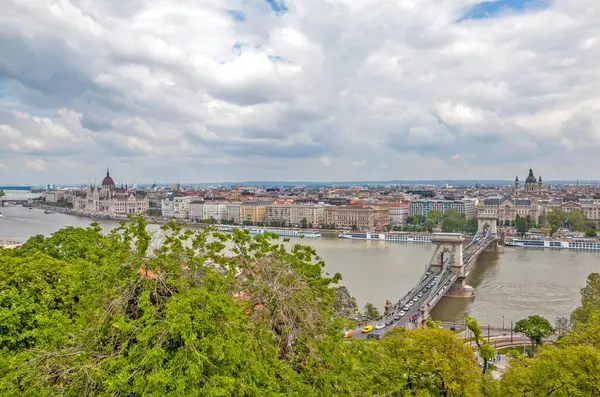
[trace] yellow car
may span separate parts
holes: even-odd
[[[368,333],[372,331],[373,330],[373,326],[369,325],[364,327],[363,327],[361,331],[363,333]]]

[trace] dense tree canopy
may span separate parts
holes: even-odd
[[[588,276],[586,286],[581,289],[581,305],[573,311],[571,318],[571,322],[585,322],[594,311],[600,309],[600,273],[593,273]]]
[[[269,233],[253,237],[238,229],[230,235],[207,229],[190,231],[175,223],[163,227],[159,236],[149,235],[144,218],[138,218],[103,236],[98,224],[87,228],[66,228],[48,237],[35,236],[18,249],[0,251],[0,394],[32,396],[120,395],[125,396],[257,396],[386,395],[390,391],[403,395],[479,395],[479,382],[471,351],[448,331],[423,329],[417,332],[398,332],[383,341],[346,340],[341,337],[348,321],[336,316],[342,290],[335,288],[341,276],[325,274],[324,264],[311,247],[298,245],[288,246]]]
[[[339,284],[340,276],[324,273],[324,264],[311,247],[289,244],[268,233],[254,236],[238,229],[229,235],[209,229],[189,230],[173,222],[154,235],[149,234],[144,218],[137,218],[104,235],[97,224],[87,228],[66,228],[48,237],[35,236],[18,249],[0,250],[0,395],[33,396],[439,396],[520,395],[598,395],[600,315],[593,276],[582,293],[586,313],[555,345],[542,347],[537,359],[514,358],[500,383],[480,373],[472,349],[447,329],[421,327],[414,330],[394,329],[382,339],[343,339],[343,330],[353,326],[343,317],[356,310],[356,303]],[[490,358],[494,350],[479,337],[479,356]],[[476,320],[468,318],[469,328],[477,330]]]
[[[582,210],[576,210],[566,211],[559,209],[554,209],[547,212],[544,218],[546,224],[550,229],[552,235],[558,228],[565,227],[573,231],[581,231],[586,232],[590,231],[589,234],[595,234],[591,231],[595,231],[596,225],[594,221],[589,220]]]

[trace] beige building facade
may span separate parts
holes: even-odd
[[[370,230],[375,229],[376,221],[376,213],[374,209],[362,206],[331,206],[324,209],[324,225],[335,225],[336,228],[345,229]]]
[[[478,208],[478,215],[496,217],[499,221],[500,224],[509,224],[514,222],[518,216],[522,218],[528,218],[537,223],[540,216],[544,213],[544,206],[535,199],[525,198],[516,198],[512,199],[503,197],[496,197],[494,198],[487,198],[480,201]]]
[[[265,221],[266,211],[267,206],[271,203],[243,203],[240,208],[240,221],[244,222],[245,221],[255,223],[261,223]]]
[[[319,227],[323,225],[324,219],[325,206],[321,204],[273,204],[266,207],[265,221],[283,221],[295,227],[300,226],[305,218],[306,219],[306,223],[315,227]]]

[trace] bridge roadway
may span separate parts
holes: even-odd
[[[434,270],[430,263],[414,287],[393,306],[393,312],[381,321],[369,323],[374,327],[372,332],[382,333],[396,326],[406,327],[417,326],[422,315],[430,311],[460,277],[466,278],[469,273],[470,267],[475,261],[478,255],[486,249],[492,242],[496,241],[496,236],[491,234],[489,228],[482,233],[477,233],[470,242],[463,249],[462,264],[464,277],[453,272],[453,255],[445,258],[440,270]],[[353,332],[353,338],[365,338],[369,333],[363,334],[358,329]],[[378,330],[374,329],[377,323],[384,323],[385,327]],[[439,254],[439,245],[434,252],[433,259]],[[416,320],[411,322],[413,315]]]

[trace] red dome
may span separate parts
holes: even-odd
[[[109,174],[109,170],[107,169],[106,177],[103,179],[102,183],[102,187],[108,186],[113,187],[115,187],[115,184],[113,180],[110,176]]]

